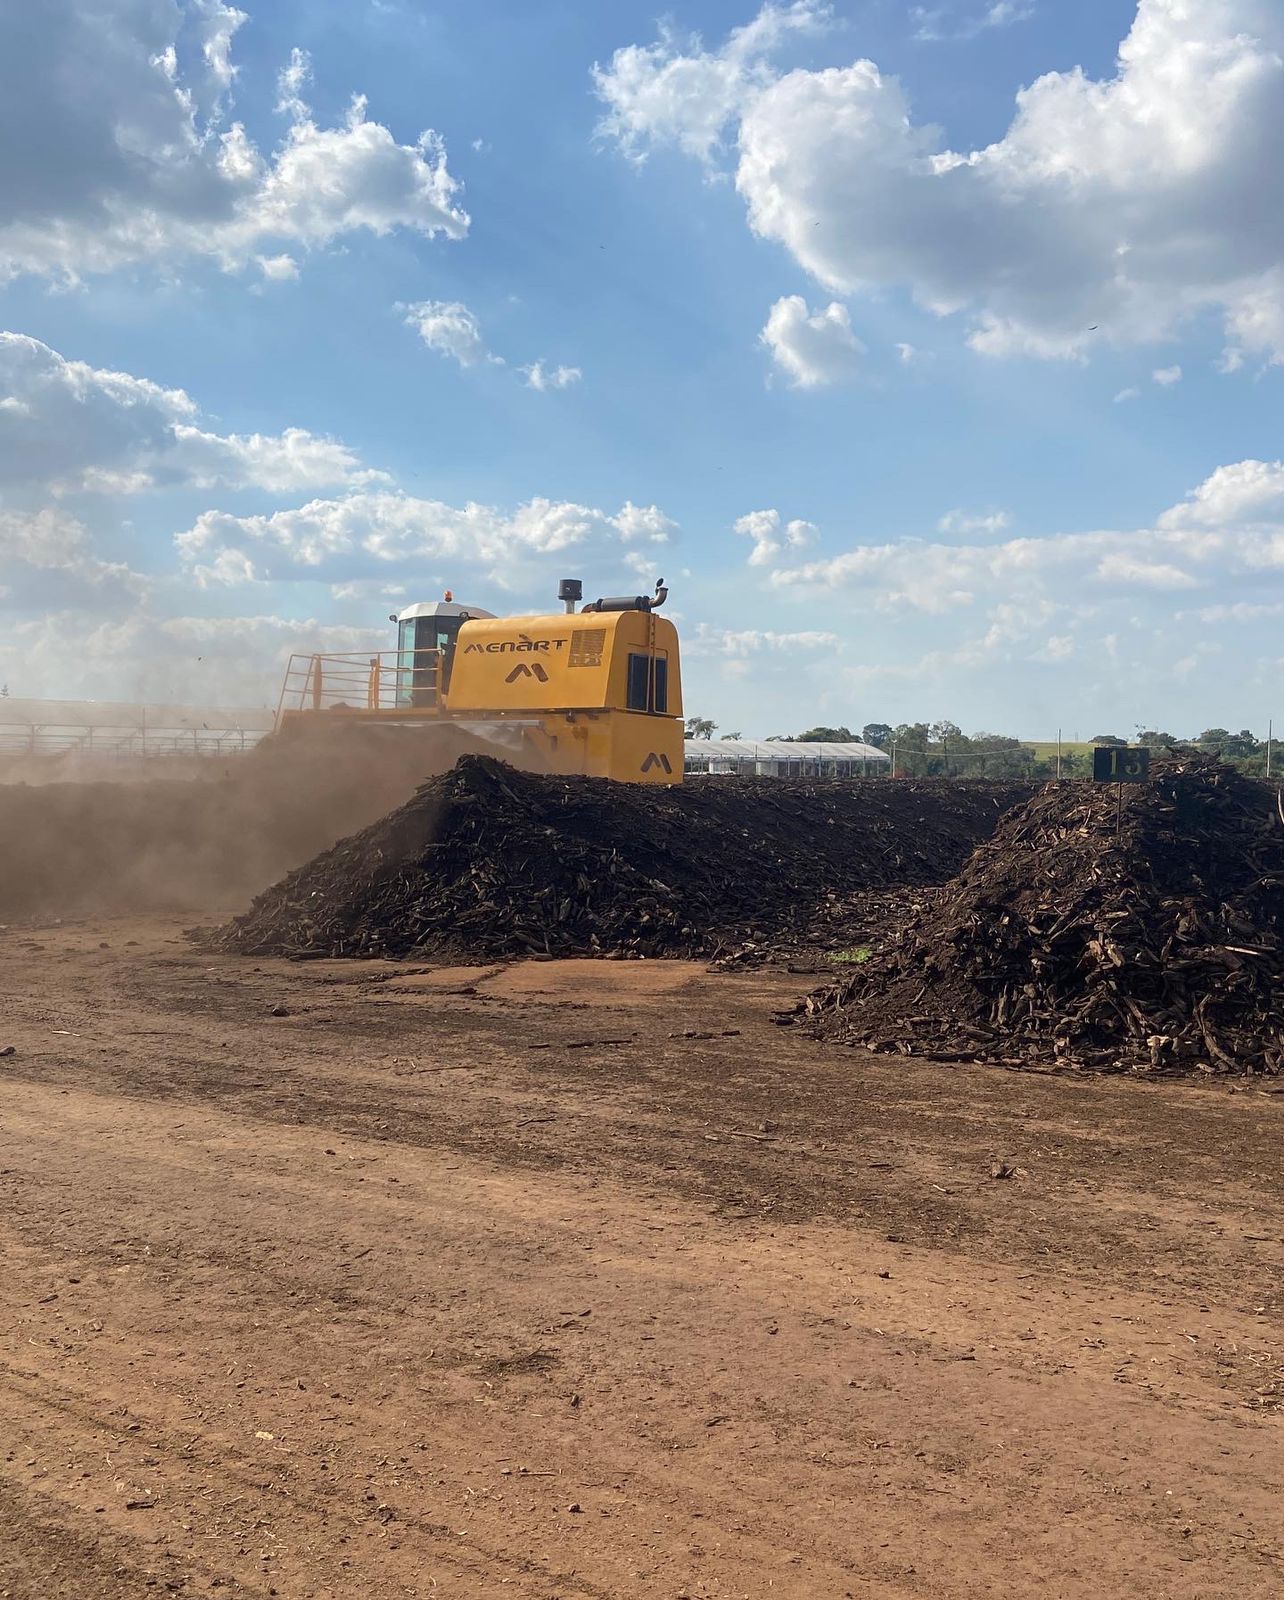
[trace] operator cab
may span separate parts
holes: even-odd
[[[481,608],[457,604],[448,590],[442,601],[415,604],[389,617],[398,624],[397,686],[396,701],[397,707],[435,707],[448,688],[459,629],[469,619],[492,619],[494,614]]]

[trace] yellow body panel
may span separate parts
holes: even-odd
[[[489,619],[466,622],[460,630],[447,695],[448,708],[455,714],[485,710],[622,709],[627,705],[628,655],[650,652],[667,664],[667,716],[682,716],[677,633],[672,623],[651,613],[633,611]]]
[[[292,707],[283,696],[278,725],[282,734],[298,732],[321,717],[331,724],[337,716],[426,728],[448,724],[494,737],[497,755],[534,770],[603,777],[626,782],[673,784],[682,781],[684,746],[678,635],[671,621],[637,610],[470,620],[460,628],[444,690],[420,706],[386,701],[380,691],[380,669],[374,660],[360,666],[371,685],[363,708],[351,686],[358,668],[332,665],[342,659],[314,657],[305,669],[307,688]],[[665,709],[630,709],[630,661],[633,656],[633,698]],[[339,702],[330,693],[331,681],[346,686]]]
[[[611,711],[534,715],[522,724],[524,755],[515,763],[531,770],[611,778],[616,781],[667,784],[680,783],[683,773],[683,728],[677,719]],[[493,724],[497,735],[507,726],[505,719]]]

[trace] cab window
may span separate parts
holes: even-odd
[[[663,715],[667,714],[667,658],[641,653],[629,653],[626,709]]]

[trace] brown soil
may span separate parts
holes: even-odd
[[[7,1600],[127,1600],[164,1593],[305,1597],[845,1597],[1274,1597],[1284,1581],[1283,1099],[1258,1089],[958,1069],[825,1047],[767,1020],[807,981],[780,971],[717,975],[678,962],[565,963],[427,970],[370,962],[296,964],[198,953],[173,919],[7,929],[0,1069],[0,1595]]]

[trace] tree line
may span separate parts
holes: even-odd
[[[797,734],[769,736],[768,742],[791,743],[816,742],[864,742],[895,756],[897,775],[917,777],[958,776],[1042,779],[1058,775],[1056,751],[1038,750],[1029,742],[985,731],[966,735],[955,722],[944,720],[893,725],[873,721],[856,730],[843,726],[815,726]],[[1171,746],[1193,747],[1219,755],[1250,776],[1264,774],[1268,747],[1250,731],[1213,727],[1185,739],[1163,730],[1141,730],[1129,739],[1110,732],[1093,735],[1088,745],[1143,745],[1159,752]],[[1092,752],[1063,747],[1060,759],[1060,776],[1073,778],[1091,776]],[[718,726],[708,719],[687,718],[687,737],[712,739]],[[738,732],[722,736],[738,739]]]

